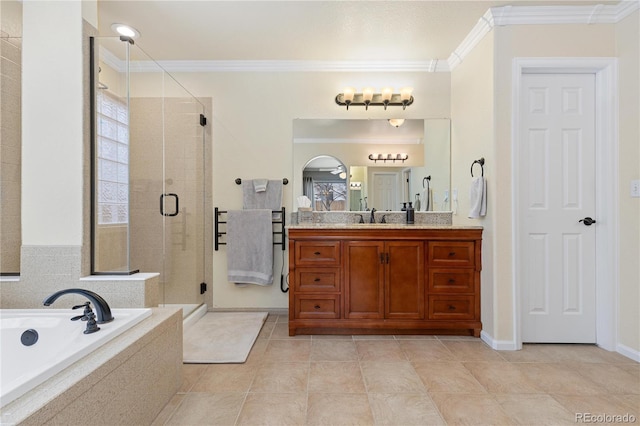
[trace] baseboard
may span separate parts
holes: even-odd
[[[207,310],[207,306],[206,304],[202,304],[193,312],[185,318],[184,317],[183,324],[183,331],[191,326],[195,323],[206,314]]]
[[[496,340],[491,336],[483,330],[480,335],[481,339],[494,350],[499,350],[510,351],[519,350],[516,343],[512,341]]]
[[[618,344],[616,350],[620,354],[637,362],[640,362],[640,351],[634,349],[624,345],[620,344]]]
[[[271,315],[278,316],[288,316],[288,309],[284,308],[209,308],[209,312],[267,312]]]

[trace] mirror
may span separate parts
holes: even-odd
[[[394,127],[385,119],[296,119],[293,123],[293,182],[294,198],[304,193],[303,182],[306,167],[317,157],[333,157],[335,166],[340,163],[348,169],[345,185],[347,198],[342,204],[336,203],[331,205],[331,210],[345,210],[360,211],[374,209],[399,211],[405,201],[420,205],[419,211],[447,211],[451,210],[450,189],[450,119],[438,119],[407,119],[401,127]],[[313,210],[323,210],[318,203],[312,203]]]

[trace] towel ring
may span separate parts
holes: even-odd
[[[473,161],[472,165],[471,166],[471,177],[474,177],[473,172],[473,167],[475,163],[480,164],[481,168],[481,176],[484,176],[484,167],[485,159],[483,158],[481,158],[478,160]]]
[[[235,182],[237,185],[241,185],[242,181],[242,179],[241,178],[237,178],[236,177]],[[287,178],[283,178],[283,185],[287,185],[289,182]]]
[[[431,179],[431,178],[430,174],[429,176],[423,178],[422,185],[423,185],[423,189],[427,187],[428,186]],[[425,185],[426,182],[426,187]]]

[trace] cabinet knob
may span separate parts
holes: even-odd
[[[315,304],[314,309],[318,310],[316,309],[320,309],[320,305],[316,305]]]
[[[321,279],[316,277],[314,280],[314,282],[319,282],[320,280]]]
[[[313,255],[317,255],[316,256],[321,254],[321,253],[317,251],[313,253],[315,254]]]
[[[451,305],[449,305],[448,308],[450,310],[454,310],[456,309],[455,306]]]
[[[451,278],[448,280],[449,285],[450,284],[451,284],[455,283],[455,279]]]
[[[455,256],[457,254],[454,252],[449,252],[448,256],[449,255],[451,257]]]

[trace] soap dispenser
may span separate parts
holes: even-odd
[[[409,204],[406,210],[406,223],[409,224],[414,224],[415,215],[415,211],[412,205],[412,202],[407,203]]]

